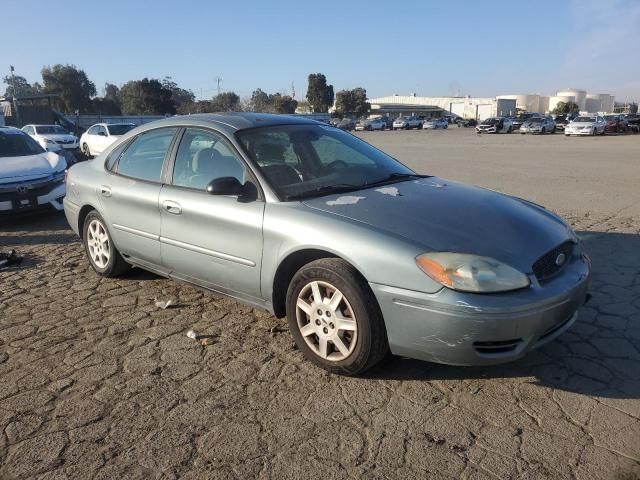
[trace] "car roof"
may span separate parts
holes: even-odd
[[[292,125],[301,124],[322,125],[327,126],[325,123],[301,116],[290,114],[271,114],[248,112],[227,112],[223,113],[210,113],[175,116],[170,117],[145,124],[137,128],[136,133],[150,129],[163,127],[190,126],[213,127],[231,134],[237,131],[258,127],[281,125]]]

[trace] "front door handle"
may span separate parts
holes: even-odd
[[[166,200],[162,202],[163,208],[169,213],[177,215],[180,215],[182,210],[181,209],[181,205],[176,202],[170,200]]]
[[[111,197],[112,192],[110,187],[105,185],[102,185],[100,188],[101,195],[104,197]]]

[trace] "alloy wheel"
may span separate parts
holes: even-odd
[[[93,219],[90,223],[87,232],[87,245],[92,262],[100,269],[105,269],[108,265],[111,254],[111,243],[107,232],[103,224],[98,219]]]
[[[353,309],[342,292],[329,283],[321,281],[311,281],[299,293],[296,304],[296,317],[299,330],[305,342],[314,353],[325,360],[338,362],[344,360],[352,354],[357,342],[357,323]]]

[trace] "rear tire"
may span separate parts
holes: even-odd
[[[82,150],[84,154],[87,158],[92,158],[89,145],[86,143],[84,143],[82,149]]]
[[[113,242],[104,220],[97,211],[93,210],[86,216],[83,227],[83,244],[91,266],[97,274],[103,277],[116,277],[127,271],[131,268],[122,257]]]
[[[327,258],[314,261],[304,266],[294,275],[287,292],[287,315],[290,331],[297,346],[308,360],[330,372],[343,375],[357,375],[374,366],[386,356],[389,349],[383,317],[375,297],[366,281],[353,266],[341,259],[333,258]]]

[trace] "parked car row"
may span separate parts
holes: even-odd
[[[388,116],[382,116],[375,118],[364,118],[357,120],[347,118],[339,119],[335,119],[330,122],[332,125],[342,130],[353,131],[351,130],[360,131],[403,130],[418,129],[447,129],[450,123],[456,123],[459,127],[464,126],[475,126],[475,120],[454,119],[451,117],[439,117],[425,118],[417,116],[400,116],[394,119]]]

